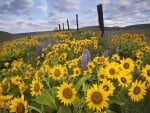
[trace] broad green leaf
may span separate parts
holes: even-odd
[[[40,104],[47,105],[51,108],[53,109],[57,109],[57,104],[56,106],[55,100],[49,93],[47,90],[43,89],[42,94],[43,95],[37,96],[34,100],[34,101]]]
[[[121,106],[125,104],[125,103],[121,101],[118,97],[114,95],[115,96],[110,97],[109,101],[111,105],[112,104],[115,103]]]
[[[42,111],[36,107],[29,105],[28,106],[29,109],[37,111],[38,113],[42,113]]]
[[[53,93],[50,94],[47,90],[43,89],[43,95],[47,96],[50,100],[51,105],[56,109],[57,109],[57,106],[55,102],[55,97],[51,94]]]
[[[106,109],[107,113],[117,113],[109,109]]]
[[[71,108],[66,106],[60,106],[57,113],[72,113]]]
[[[85,76],[80,79],[79,80],[75,85],[75,87],[77,91],[78,93],[78,91],[83,84],[89,77],[90,76]]]

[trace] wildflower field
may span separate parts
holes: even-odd
[[[82,32],[71,32],[66,31],[62,32],[53,32],[41,35],[33,36],[29,38],[22,38],[4,42],[0,47],[0,113],[149,113],[150,109],[150,47],[146,40],[145,34],[136,34],[124,33],[120,35],[117,34],[111,37],[106,48],[103,46],[105,42],[103,41],[105,37],[101,37],[99,33],[95,33],[90,31]]]

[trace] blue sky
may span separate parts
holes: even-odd
[[[34,32],[37,31],[47,31],[52,30],[60,24],[64,23],[65,24],[65,28],[67,28],[66,21],[69,18],[70,28],[75,28],[76,24],[75,15],[78,14],[79,18],[79,27],[98,25],[97,6],[99,4],[103,4],[104,18],[104,25],[107,26],[127,26],[131,24],[133,24],[150,23],[150,10],[149,6],[150,4],[150,0],[0,0],[0,31],[6,31],[12,33]]]

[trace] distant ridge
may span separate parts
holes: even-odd
[[[123,29],[121,30],[128,29],[149,29],[150,31],[150,24],[140,24],[136,25],[132,25],[124,27],[119,27],[117,26],[113,27],[109,27],[105,26],[104,28],[107,32],[107,30],[110,31],[114,30],[118,30]],[[79,28],[83,30],[87,29],[92,30],[90,29],[95,30],[99,29],[99,26],[89,26],[85,27]]]
[[[11,40],[13,38],[13,34],[3,31],[0,31],[0,42],[3,41]]]
[[[23,33],[13,34],[8,32],[2,31],[0,31],[0,43],[4,41],[11,40],[15,38],[24,37],[30,37],[31,35],[42,34],[50,32],[53,32],[51,31],[45,31],[31,32]],[[136,25],[132,25],[124,27],[116,27],[118,26],[114,27],[109,27],[105,26],[105,31],[117,31],[124,30],[122,31],[126,30],[130,30],[131,28],[131,32],[133,30],[137,30],[137,32],[139,28],[140,29],[147,31],[145,32],[148,33],[150,32],[150,24],[140,24]],[[88,30],[92,31],[96,31],[95,32],[100,30],[99,26],[88,26],[80,28],[81,31],[90,31]]]

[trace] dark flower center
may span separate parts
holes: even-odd
[[[17,107],[17,113],[25,113],[25,106],[21,103],[19,103]]]
[[[109,71],[110,74],[113,75],[115,74],[115,69],[111,68]]]
[[[139,61],[138,60],[137,65],[140,65],[142,63]]]
[[[63,90],[63,96],[68,99],[69,98],[71,98],[73,94],[71,89],[69,88],[67,88]]]
[[[102,99],[102,94],[99,92],[94,92],[91,97],[92,102],[96,104],[97,104],[101,103],[103,98]]]
[[[105,91],[109,91],[109,89],[108,85],[104,85],[103,88]]]
[[[100,74],[100,78],[104,79],[105,75],[104,77],[104,74]]]
[[[80,73],[79,70],[76,70],[76,74],[79,74]]]
[[[147,70],[147,74],[150,78],[150,70]]]
[[[104,58],[98,58],[98,62],[104,62]]]
[[[126,83],[126,78],[122,77],[121,78],[121,82]]]
[[[40,86],[37,82],[34,86],[34,91],[37,92],[40,90]]]
[[[124,65],[123,65],[125,69],[129,69],[129,64],[128,63],[124,63]]]
[[[57,68],[54,72],[54,76],[59,77],[60,75],[60,70],[58,69]]]
[[[137,86],[133,89],[135,90],[133,91],[135,95],[137,95],[141,93],[141,89]]]

